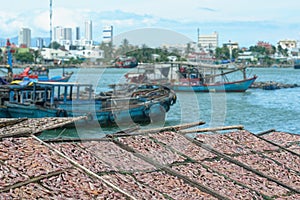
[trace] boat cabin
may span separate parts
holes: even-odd
[[[92,100],[92,85],[88,84],[69,83],[61,82],[38,82],[33,84],[33,86],[24,86],[22,87],[18,86],[14,86],[10,87],[9,102],[24,104],[29,104],[33,103],[39,105],[46,105],[52,107],[57,102],[65,103],[78,100],[78,101],[83,99],[86,100]]]

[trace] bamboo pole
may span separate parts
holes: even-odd
[[[5,119],[5,120],[0,122],[0,128],[2,128],[8,126],[17,124],[22,122],[26,120],[28,120],[28,118],[15,118],[11,119]]]
[[[163,127],[150,129],[139,130],[135,132],[129,134],[123,133],[118,133],[107,135],[107,137],[121,137],[137,135],[140,135],[151,134],[166,131],[177,131],[190,128],[193,127],[205,124],[205,122],[201,121],[197,122],[189,123],[179,125]]]
[[[41,126],[25,127],[20,124],[20,127],[16,127],[16,129],[12,130],[8,133],[2,134],[0,134],[0,139],[4,138],[13,137],[17,137],[28,136],[32,134],[34,134],[32,135],[38,134],[46,130],[51,130],[56,128],[60,128],[72,123],[73,123],[76,121],[83,120],[87,118],[86,116],[79,116],[81,117],[69,118],[65,118],[63,122],[60,122],[50,126]],[[37,120],[42,120],[45,118],[41,118],[37,119],[30,119],[33,120],[39,121]],[[28,120],[27,117],[26,120]],[[19,121],[18,121],[19,123],[21,122]],[[12,125],[14,125],[13,123]],[[24,119],[23,120],[24,122]]]
[[[256,134],[256,135],[260,136],[264,136],[263,135],[271,133],[277,131],[274,129],[269,129],[271,130],[264,131]]]
[[[177,131],[190,128],[193,127],[205,124],[205,122],[201,121],[197,121],[199,122],[188,123],[179,125],[163,127],[159,128],[157,128],[142,130],[141,130],[137,132],[141,134],[146,133],[153,133],[167,131],[173,130]]]
[[[195,187],[204,192],[210,194],[215,197],[219,199],[229,200],[228,198],[222,195],[206,186],[202,185],[202,184],[195,181],[185,176],[178,173],[174,170],[167,166],[159,163],[148,156],[146,156],[136,151],[131,147],[116,140],[113,140],[113,142],[121,148],[128,152],[132,153],[135,156],[139,158],[152,165],[158,169],[162,170],[171,175],[177,177],[181,179],[186,183],[194,187]]]
[[[52,143],[67,142],[82,142],[97,141],[111,141],[111,139],[107,138],[54,138],[52,139],[44,139],[43,141],[47,143]]]
[[[234,129],[243,130],[244,128],[244,126],[242,125],[236,125],[234,126],[227,126],[221,127],[205,128],[198,129],[184,130],[180,131],[177,133],[184,134],[192,133],[209,132],[217,131],[226,130],[230,130]]]
[[[28,184],[40,181],[40,180],[54,176],[56,176],[64,172],[64,170],[60,170],[58,171],[52,172],[48,174],[39,176],[37,177],[32,178],[28,180],[21,182],[19,182],[15,184],[5,187],[2,189],[0,189],[0,193],[9,191],[10,190],[21,187]]]
[[[97,174],[93,172],[85,167],[79,164],[79,163],[72,159],[68,157],[56,149],[54,148],[50,145],[46,143],[37,137],[33,135],[32,136],[33,138],[53,151],[63,158],[67,160],[72,164],[79,169],[83,170],[85,173],[89,175],[102,181],[109,186],[121,193],[128,197],[128,198],[133,199],[135,200],[136,198],[132,196],[125,191],[124,191],[120,188],[112,183],[106,180]]]
[[[86,120],[87,118],[87,116],[79,116],[81,117],[77,117],[67,118],[67,120],[63,122],[58,123],[54,125],[47,127],[43,127],[42,129],[38,129],[32,132],[32,134],[37,134],[43,132],[41,131],[51,130],[53,129],[65,127],[67,125],[74,123],[75,121]]]
[[[32,129],[28,128],[22,128],[18,129],[18,130],[11,133],[1,134],[0,135],[0,140],[4,138],[17,137],[28,136],[32,134]]]
[[[196,139],[188,138],[190,137],[186,136],[184,137],[198,146],[202,147],[204,149],[225,159],[230,162],[235,164],[256,174],[267,179],[276,183],[290,190],[299,194],[300,193],[299,189],[296,189],[289,186],[282,182],[277,180],[270,176],[266,175],[263,173],[233,158],[213,148],[212,146],[202,143]]]

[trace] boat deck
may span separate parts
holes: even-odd
[[[166,128],[161,132],[157,129],[114,134],[101,139],[85,140],[56,140],[42,141],[34,135],[23,137],[5,137],[0,142],[0,164],[2,176],[0,183],[0,198],[14,198],[35,199],[39,198],[112,199],[272,199],[300,199],[300,191],[300,135],[280,132],[273,130],[260,134],[253,134],[239,126],[227,128],[182,130],[176,127]],[[0,122],[1,128],[9,130],[12,124]],[[206,131],[207,134],[194,134]],[[191,137],[191,132],[196,137]]]

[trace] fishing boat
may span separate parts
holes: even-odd
[[[295,59],[294,62],[294,69],[300,69],[300,59]]]
[[[63,70],[63,75],[61,76],[56,76],[50,77],[49,74],[49,69],[45,67],[37,67],[39,66],[33,67],[26,67],[21,73],[17,74],[13,74],[13,70],[12,53],[16,50],[12,50],[10,42],[8,38],[6,44],[7,62],[7,66],[8,68],[7,75],[3,77],[0,77],[0,85],[3,85],[10,84],[12,81],[14,84],[25,81],[26,83],[29,82],[33,81],[62,82],[68,82],[71,77],[73,73],[73,72],[69,73],[65,73],[64,68],[62,68]]]
[[[36,67],[30,68],[32,67],[26,67],[21,73],[13,75],[13,79],[14,81],[23,80],[28,81],[32,80],[36,80],[42,82],[68,82],[71,77],[73,73],[74,72],[66,73],[64,71],[64,67],[63,70],[62,76],[56,76],[50,77],[49,74],[49,69],[45,67]]]
[[[157,120],[165,120],[165,114],[176,101],[176,96],[174,92],[168,88],[160,86],[128,84],[122,87],[122,91],[115,86],[111,91],[95,94],[91,84],[84,84],[64,82],[37,82],[30,86],[13,85],[7,86],[8,90],[8,96],[2,100],[10,116],[14,118],[20,118],[24,117],[31,118],[54,117],[69,117],[86,116],[88,121],[98,121],[101,126],[106,126],[133,123],[142,123],[153,122]]]
[[[136,58],[131,56],[120,56],[116,58],[114,62],[114,66],[112,67],[119,68],[134,68],[138,66],[138,63]]]
[[[140,81],[147,82],[151,82],[155,81],[157,83],[161,80],[163,85],[167,86],[176,91],[195,92],[245,92],[254,83],[258,76],[247,77],[245,67],[238,67],[231,65],[210,65],[208,64],[188,62],[173,62],[168,65],[170,65],[170,69],[168,75],[164,75],[162,76],[149,73],[149,69],[146,73],[133,75],[132,73],[126,74],[125,76],[128,82],[136,82]],[[235,74],[241,71],[242,78],[236,78]],[[228,75],[236,73],[230,76],[236,80],[229,80]],[[160,76],[160,79],[150,79],[155,76]],[[154,73],[158,73],[163,70],[155,70]],[[166,77],[168,81],[166,84]],[[158,67],[159,69],[162,67]]]
[[[11,117],[8,112],[7,107],[8,106],[4,105],[6,101],[10,100],[9,99],[9,91],[10,89],[6,86],[8,85],[1,85],[0,83],[0,118],[9,118]]]

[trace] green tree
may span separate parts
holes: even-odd
[[[59,49],[61,46],[58,42],[54,41],[55,42],[50,43],[48,47],[49,48],[55,49]]]
[[[192,52],[193,51],[194,51],[192,47],[191,48],[191,43],[187,43],[186,50],[185,49],[186,53],[187,54],[188,54]]]
[[[32,53],[34,61],[34,63],[37,63],[37,59],[41,57],[40,51],[38,50],[33,50]]]
[[[279,53],[280,53],[284,56],[288,56],[288,49],[283,49],[281,45],[278,45],[277,49]]]
[[[113,47],[112,42],[106,43],[102,42],[100,45],[100,49],[104,51],[104,58],[106,61],[110,61],[113,57]]]
[[[251,52],[256,52],[262,55],[268,55],[268,52],[266,48],[262,46],[256,46],[258,45],[254,46],[250,46],[249,49]]]
[[[16,53],[14,54],[15,58],[17,61],[23,63],[21,64],[28,63],[32,63],[34,62],[34,58],[33,54],[29,52],[24,52],[26,53]]]
[[[217,47],[216,50],[215,55],[216,59],[223,60],[229,59],[230,57],[230,55],[229,48],[228,48],[224,46],[223,47],[219,48],[221,47]]]

